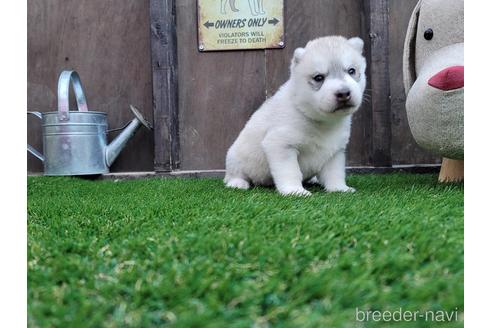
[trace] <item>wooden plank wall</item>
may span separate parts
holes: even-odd
[[[402,64],[401,59],[408,20],[417,0],[314,0],[310,1],[294,0],[285,0],[285,34],[286,45],[285,49],[202,53],[197,51],[196,0],[183,0],[176,3],[178,46],[179,120],[181,170],[223,169],[226,152],[251,114],[287,80],[291,56],[295,48],[303,46],[310,39],[325,35],[340,34],[348,37],[358,35],[366,41],[365,53],[368,61],[368,89],[366,93],[371,100],[365,103],[354,117],[351,141],[348,148],[348,166],[364,166],[398,164],[428,164],[439,163],[440,159],[418,147],[412,137],[408,127],[405,109],[405,96],[402,80]],[[386,70],[388,75],[370,76],[373,70]],[[376,16],[370,20],[371,5],[376,11]],[[377,26],[378,22],[388,24],[387,29]],[[376,86],[371,86],[371,78],[375,78]],[[371,44],[378,52],[371,54]],[[379,112],[381,106],[385,107],[387,111]],[[386,43],[387,50],[380,51]],[[373,32],[374,40],[368,36]],[[382,150],[385,154],[376,154]],[[371,58],[378,62],[372,63]]]
[[[197,25],[196,0],[183,0],[176,3],[178,31],[178,66],[181,170],[223,169],[225,153],[239,133],[247,120],[266,98],[271,96],[288,78],[288,70],[292,53],[296,47],[304,46],[310,39],[322,36],[336,34],[354,36],[364,35],[364,19],[362,2],[357,0],[314,0],[310,1],[294,0],[285,0],[286,49],[245,51],[216,52],[200,53],[197,49]],[[354,119],[352,140],[348,152],[348,160],[350,165],[371,165],[370,150],[370,107],[366,103]]]
[[[414,142],[407,124],[401,65],[401,58],[408,19],[417,0],[285,0],[285,49],[199,53],[197,47],[197,0],[122,0],[117,2],[84,0],[28,0],[28,84],[27,97],[29,110],[55,110],[57,77],[62,68],[76,69],[80,73],[90,108],[108,112],[110,127],[117,127],[132,118],[127,104],[135,104],[150,121],[154,120],[159,127],[156,131],[155,149],[153,134],[142,129],[130,142],[112,167],[112,171],[146,171],[179,168],[183,170],[200,170],[223,169],[225,153],[253,112],[286,81],[292,52],[312,38],[327,35],[361,36],[366,42],[366,54],[368,61],[368,97],[375,91],[371,83],[371,59],[379,54],[371,54],[369,5],[386,3],[388,23],[388,45],[387,62],[391,111],[389,116],[390,126],[390,142],[380,138],[378,142],[385,147],[390,144],[392,164],[425,164],[438,163],[439,159],[419,148]],[[176,19],[178,99],[176,111],[154,117],[153,104],[168,102],[164,84],[168,75],[168,54],[151,57],[151,37],[159,41],[162,49],[169,49],[169,40],[161,38],[167,26],[148,14],[153,3],[157,6],[165,4]],[[348,164],[352,166],[374,166],[373,113],[375,109],[369,100],[354,117],[351,140],[348,151]],[[28,139],[36,148],[41,149],[41,133],[39,123],[33,118],[28,118]],[[28,171],[41,171],[41,164],[28,154]],[[171,130],[170,114],[178,116],[179,130]],[[172,152],[178,154],[170,160]],[[172,141],[166,134],[174,136]],[[161,75],[151,73],[157,70]],[[158,62],[165,66],[157,67]]]
[[[27,11],[28,50],[27,75],[28,84],[27,97],[28,109],[41,111],[56,110],[56,93],[58,76],[62,69],[76,69],[80,74],[90,109],[107,112],[110,128],[120,127],[134,117],[129,108],[129,104],[135,105],[150,122],[153,118],[152,103],[152,79],[150,61],[149,20],[149,2],[141,0],[109,1],[79,0],[28,0]],[[141,128],[128,144],[111,168],[112,171],[146,171],[153,170],[153,133]],[[42,150],[40,123],[34,118],[28,118],[28,140],[38,149]],[[41,163],[28,153],[28,171],[37,172],[42,170]],[[114,138],[114,132],[109,136]]]
[[[199,53],[197,46],[197,7],[196,0],[181,0],[176,2],[178,51],[179,114],[181,169],[224,169],[225,153],[249,117],[265,99],[265,51],[239,51]]]

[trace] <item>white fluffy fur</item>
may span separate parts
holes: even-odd
[[[345,149],[350,137],[351,116],[361,105],[366,82],[365,74],[366,62],[362,55],[363,41],[359,38],[348,39],[337,36],[331,36],[310,41],[305,48],[296,49],[292,61],[290,79],[254,113],[229,150],[226,157],[226,175],[224,181],[228,187],[246,189],[252,185],[270,185],[274,183],[278,191],[284,195],[298,195],[307,196],[311,193],[303,188],[302,182],[308,179],[315,178],[329,192],[339,191],[346,192],[355,190],[345,184]],[[342,106],[335,95],[341,91],[350,91],[350,100]],[[322,75],[325,79],[320,83],[315,81],[315,75]],[[355,68],[356,74],[349,74],[350,68]]]

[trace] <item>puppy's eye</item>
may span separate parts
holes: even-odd
[[[321,82],[324,81],[325,77],[323,75],[319,74],[315,76],[314,75],[313,80],[317,82]]]
[[[352,76],[356,74],[356,69],[355,68],[351,68],[348,70],[348,74]]]

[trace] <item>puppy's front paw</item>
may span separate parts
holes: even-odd
[[[328,192],[347,192],[352,193],[356,191],[356,189],[348,186],[346,185],[341,185],[339,186],[333,186],[325,187],[325,190]]]
[[[295,196],[299,196],[306,197],[311,196],[311,192],[308,191],[302,187],[283,187],[278,189],[279,193],[286,196],[289,195]]]

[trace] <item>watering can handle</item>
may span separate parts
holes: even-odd
[[[44,162],[44,156],[38,151],[33,147],[31,145],[27,144],[27,150],[33,155],[41,161]],[[40,119],[42,119],[42,115],[40,112],[28,111],[27,114],[30,114],[35,116]]]
[[[87,102],[83,90],[81,81],[79,76],[76,71],[63,71],[60,75],[58,82],[58,116],[60,121],[65,121],[69,120],[69,90],[70,82],[72,82],[73,88],[76,98],[77,106],[79,111],[88,111]]]

